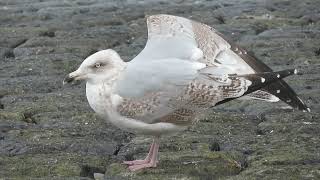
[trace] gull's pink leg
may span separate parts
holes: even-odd
[[[123,163],[129,165],[133,165],[144,164],[150,162],[154,149],[155,142],[153,140],[153,142],[150,147],[148,154],[144,160],[139,160],[127,161],[123,161]]]
[[[157,159],[159,147],[159,140],[157,137],[154,142],[154,146],[150,161],[146,163],[142,164],[136,164],[129,166],[129,168],[131,171],[135,171],[146,168],[152,167],[156,167],[157,165]]]

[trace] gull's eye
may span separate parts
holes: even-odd
[[[98,69],[106,65],[106,64],[101,62],[98,62],[94,63],[94,64],[89,67],[93,69]]]
[[[100,63],[95,63],[94,67],[97,68],[99,68],[103,65]]]

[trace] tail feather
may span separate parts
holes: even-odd
[[[265,72],[253,74],[239,75],[233,74],[235,75],[230,75],[231,80],[234,76],[234,78],[242,77],[247,79],[251,81],[252,83],[248,88],[248,89],[242,96],[246,95],[263,88],[269,87],[273,84],[277,84],[278,82],[279,81],[288,76],[295,74],[297,74],[297,70],[295,69],[287,69],[289,70],[285,70],[276,72]],[[272,93],[273,92],[275,96],[279,97],[279,94],[286,94],[287,92],[288,91],[281,92],[286,89],[280,88],[275,88],[278,86],[274,86],[274,89],[272,89]],[[236,99],[234,98],[230,98],[219,102],[216,105],[224,103],[231,100]],[[310,113],[310,108],[306,107],[305,111],[309,111]]]
[[[278,80],[278,81],[271,83],[260,90],[265,91],[277,97],[292,107],[304,111],[310,111],[310,108],[302,101],[291,87],[283,80]],[[256,58],[254,54],[253,54],[249,52],[247,54],[243,54],[239,55],[245,62],[247,64],[257,73],[266,72],[272,72],[273,70],[264,63],[260,61]],[[231,46],[231,49],[237,49],[241,51],[245,51],[245,50],[236,44],[231,41],[223,35],[222,34],[217,32],[219,36],[223,37]],[[278,93],[274,90],[280,90],[281,93]]]
[[[282,80],[279,80],[278,82],[272,83],[265,87],[263,89],[271,94],[272,94],[278,97],[278,98],[294,108],[304,111],[306,111],[310,112],[310,108],[303,102],[286,82]],[[282,92],[278,93],[276,92],[275,89],[278,89]]]
[[[295,69],[287,69],[289,70],[285,70],[276,72],[266,72],[253,74],[241,75],[235,75],[233,76],[239,77],[243,77],[251,81],[252,82],[251,87],[250,85],[247,91],[246,91],[244,95],[246,95],[260,89],[265,87],[271,84],[272,83],[291,75],[296,74],[297,74],[297,70]],[[278,94],[282,91],[279,89],[274,89],[274,91]]]
[[[274,95],[284,102],[291,106],[291,107],[304,111],[310,111],[310,109],[298,96],[295,92],[285,81],[281,79],[262,88],[262,90]],[[254,55],[250,54],[249,58],[251,62],[251,64],[249,64],[257,73],[267,71],[265,72],[271,71],[273,70],[262,62],[257,60]],[[277,93],[277,89],[281,91],[281,93]]]

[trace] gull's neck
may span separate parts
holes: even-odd
[[[99,82],[94,83],[90,82],[87,82],[86,87],[86,94],[89,104],[94,111],[99,115],[105,117],[110,117],[111,113],[112,115],[114,111],[114,102],[117,95],[113,94],[113,89],[115,85],[117,79],[119,78],[123,71],[126,67],[126,63],[122,63],[124,64],[118,65],[109,78]]]

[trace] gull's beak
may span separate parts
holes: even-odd
[[[82,75],[81,74],[78,69],[77,71],[75,71],[69,74],[65,77],[63,81],[63,85],[68,84],[66,83],[70,83],[74,81],[84,79],[84,76]]]
[[[64,86],[65,84],[73,82],[75,79],[75,78],[70,76],[70,74],[69,74],[64,78],[63,83]]]

